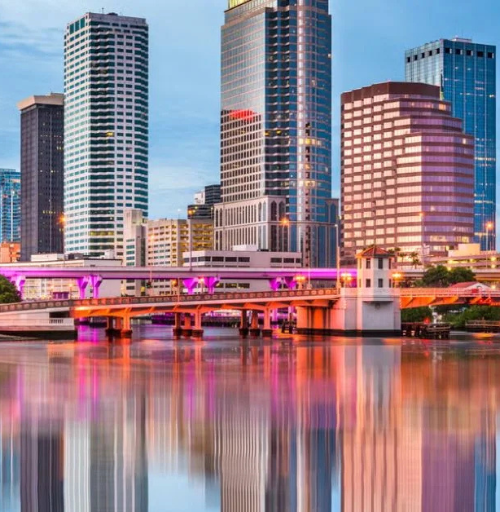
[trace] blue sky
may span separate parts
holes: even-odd
[[[113,11],[126,15],[146,17],[150,26],[150,218],[177,217],[179,208],[185,215],[185,208],[197,190],[219,180],[219,73],[220,29],[227,0],[67,0],[0,0],[0,167],[19,168],[19,116],[15,103],[28,95],[62,91],[63,63],[63,34],[66,23],[89,11]],[[381,81],[404,79],[404,49],[440,38],[458,36],[471,38],[478,42],[500,44],[500,2],[494,0],[331,0],[334,39],[333,48],[334,147],[338,146],[339,95],[343,91]],[[333,165],[334,194],[338,190],[339,174],[338,153],[335,149]]]

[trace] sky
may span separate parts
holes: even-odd
[[[87,12],[110,12],[146,18],[150,26],[150,218],[182,217],[195,192],[210,184],[219,182],[220,32],[228,0],[18,0],[0,0],[0,168],[19,168],[19,113],[15,104],[29,95],[63,91],[63,37],[66,24]],[[339,196],[339,99],[341,92],[383,81],[404,79],[404,50],[426,42],[457,36],[471,38],[476,42],[500,45],[500,2],[495,0],[330,0],[330,9],[333,16],[333,194]]]

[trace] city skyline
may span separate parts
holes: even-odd
[[[223,11],[227,6],[226,0],[195,1],[186,6],[168,5],[169,19],[160,16],[163,8],[146,2],[138,6],[130,1],[109,3],[105,8],[106,12],[114,10],[124,15],[145,17],[150,24],[151,42],[151,180],[150,217],[176,217],[176,212],[191,201],[192,194],[205,185],[216,182],[219,174],[219,128],[220,46],[219,33],[223,20]],[[388,0],[383,10],[367,1],[363,3],[363,11],[343,3],[331,2],[333,17],[333,150],[333,195],[337,197],[339,189],[339,104],[341,92],[378,81],[403,79],[403,55],[406,48],[437,39],[457,35],[488,44],[497,44],[498,39],[492,19],[478,20],[476,8],[462,1],[450,11],[443,2],[439,5],[426,1],[417,9],[405,8],[394,0]],[[63,31],[66,23],[87,11],[100,12],[102,6],[93,1],[83,6],[64,6],[60,8],[49,2],[45,8],[53,12],[49,19],[38,23],[41,12],[37,3],[28,1],[22,6],[3,5],[0,20],[4,35],[0,43],[0,64],[9,66],[12,80],[0,86],[0,114],[4,120],[0,134],[2,141],[0,155],[3,167],[19,168],[17,101],[35,92],[45,93],[62,90]],[[491,0],[481,3],[493,13],[496,8]],[[426,24],[420,26],[417,18],[425,12]],[[189,23],[181,21],[184,13],[189,13]],[[377,37],[378,44],[368,44],[373,37]],[[202,45],[196,44],[200,37],[207,42]],[[36,92],[32,81],[36,77]],[[373,24],[374,15],[379,23]],[[198,87],[201,80],[205,87]]]

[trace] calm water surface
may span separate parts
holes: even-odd
[[[500,395],[500,338],[474,336],[453,341],[450,345],[385,339],[358,340],[337,338],[309,341],[303,338],[242,342],[229,330],[209,330],[205,342],[171,341],[167,326],[142,326],[131,343],[106,344],[100,330],[85,330],[79,343],[5,343],[0,345],[0,431],[1,439],[0,510],[4,512],[211,511],[241,512],[418,511],[494,511],[500,500],[497,453]]]

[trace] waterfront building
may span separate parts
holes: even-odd
[[[131,208],[142,210],[147,217],[148,206],[148,25],[144,19],[107,14],[88,13],[67,26],[65,37],[65,113],[64,126],[65,218],[65,253],[80,253],[93,257],[101,256],[108,250],[114,250],[116,258],[123,258],[124,209]]]
[[[443,99],[451,102],[453,116],[463,120],[464,131],[474,137],[475,147],[475,183],[474,187],[475,199],[474,233],[476,241],[480,243],[483,249],[493,250],[496,246],[496,66],[496,46],[474,43],[469,39],[455,38],[435,41],[406,51],[405,58],[406,80],[410,82],[421,82],[440,86]]]
[[[328,0],[313,0],[303,3],[292,0],[230,0],[222,31],[221,129],[221,180],[222,202],[215,207],[215,249],[232,250],[233,246],[245,244],[256,245],[259,250],[302,252],[304,266],[325,266],[327,249],[327,200],[331,198],[331,17],[328,11]]]
[[[415,253],[422,260],[432,255],[446,254],[447,250],[461,243],[469,243],[473,236],[474,145],[472,136],[463,133],[462,120],[452,117],[450,103],[441,100],[439,88],[431,85],[400,82],[387,82],[344,93],[341,100],[341,178],[344,258],[351,261],[357,252],[374,244],[386,249],[398,248],[400,252]]]
[[[257,251],[255,247],[243,246],[231,251],[198,250],[190,253],[184,251],[183,258],[183,266],[202,268],[211,267],[234,268],[269,269],[279,269],[302,268],[302,258],[300,253],[284,252],[277,252]],[[217,292],[242,291],[247,291],[251,292],[262,291],[269,291],[269,279],[255,280],[241,280],[225,280],[217,285]],[[200,291],[208,286],[202,278],[200,281],[193,291]],[[285,286],[284,282],[281,286]]]
[[[18,103],[21,117],[21,219],[20,232],[22,261],[30,261],[31,255],[42,253],[62,253],[64,249],[63,237],[64,227],[64,165],[64,94],[52,94],[32,96]]]
[[[121,260],[113,259],[88,258],[81,255],[68,260],[63,254],[44,254],[42,255],[33,255],[30,262],[12,263],[13,264],[4,263],[0,265],[0,269],[4,268],[8,269],[14,267],[22,276],[22,269],[47,267],[49,269],[70,267],[75,268],[89,268],[89,274],[94,272],[98,275],[101,269],[108,267],[117,267],[121,266]],[[80,290],[76,279],[55,278],[35,279],[26,278],[23,288],[23,300],[44,300],[56,298],[66,298],[78,300],[80,296]],[[120,297],[120,281],[114,280],[104,280],[99,286],[99,298]],[[92,287],[89,282],[85,289],[84,298],[93,298]]]
[[[221,201],[221,186],[218,184],[206,186],[203,191],[196,193],[194,199],[194,203],[187,206],[187,215],[188,219],[214,219],[214,205]]]
[[[20,172],[13,169],[0,169],[0,242],[20,242],[20,201],[21,187]]]

